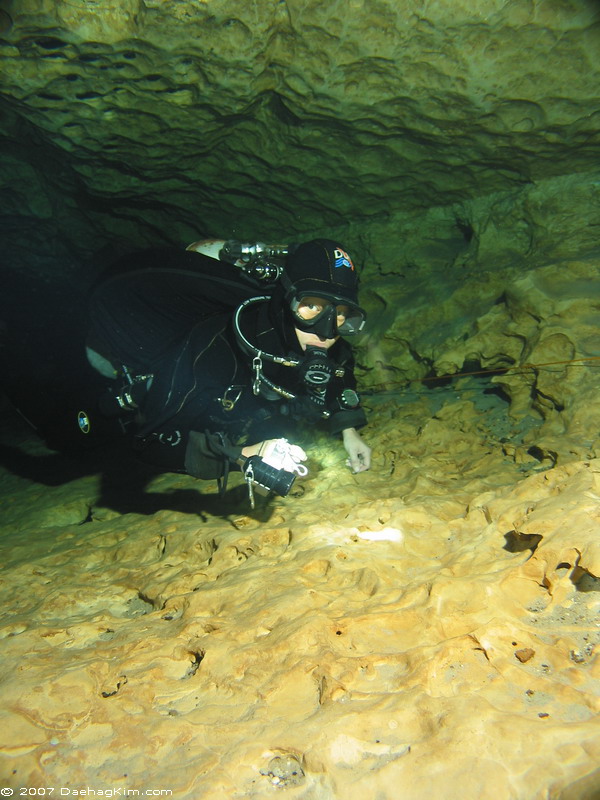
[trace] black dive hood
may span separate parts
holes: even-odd
[[[316,239],[299,245],[287,258],[281,279],[285,292],[285,298],[289,304],[293,296],[304,296],[311,295],[328,298],[358,308],[358,277],[354,266],[347,252],[339,243],[328,239]]]
[[[279,280],[284,289],[284,306],[292,311],[294,327],[327,339],[360,333],[366,321],[366,313],[358,304],[358,277],[350,257],[340,244],[328,239],[316,239],[298,246],[288,257]],[[305,298],[313,298],[325,301],[321,306],[321,310],[308,319],[298,312]],[[341,323],[338,319],[338,313],[344,318]]]

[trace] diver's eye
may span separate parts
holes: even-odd
[[[305,298],[299,302],[296,312],[300,318],[307,320],[313,319],[323,312],[326,304],[314,298]]]

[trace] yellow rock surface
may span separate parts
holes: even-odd
[[[359,267],[370,327],[357,346],[360,386],[371,419],[365,435],[375,452],[371,472],[351,476],[339,443],[306,437],[310,471],[288,498],[250,509],[239,484],[220,501],[213,486],[172,474],[153,478],[117,457],[104,472],[91,456],[79,464],[42,448],[6,406],[0,478],[0,789],[78,796],[161,790],[183,800],[261,800],[275,796],[309,800],[593,800],[600,796],[599,666],[600,476],[598,191],[600,35],[596,3],[421,0],[168,0],[8,0],[0,3],[0,68],[3,211],[0,349],[14,354],[2,376],[27,400],[33,385],[56,386],[60,352],[80,353],[85,292],[113,256],[147,246],[178,246],[209,236],[255,241],[299,241],[323,234],[342,239]]]
[[[426,796],[463,799],[535,800],[594,797],[600,753],[599,694],[600,458],[564,458],[553,466],[527,454],[527,443],[507,447],[521,436],[501,399],[498,407],[481,408],[482,392],[462,379],[460,385],[392,397],[371,395],[371,422],[366,434],[375,451],[372,471],[355,476],[347,472],[338,443],[319,438],[310,449],[310,473],[286,499],[271,500],[250,512],[242,486],[232,487],[221,502],[211,485],[174,475],[159,476],[142,491],[132,475],[122,485],[118,510],[100,492],[100,475],[72,479],[71,468],[23,436],[7,435],[22,456],[2,473],[2,654],[0,764],[5,786],[172,790],[178,798],[269,798],[277,788],[296,798],[420,800]]]

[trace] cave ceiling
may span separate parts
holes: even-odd
[[[258,239],[352,230],[363,245],[369,229],[397,229],[398,217],[417,219],[433,207],[459,206],[489,194],[516,192],[545,180],[597,171],[600,151],[600,6],[593,0],[502,1],[346,0],[325,3],[314,0],[4,0],[0,5],[0,73],[4,234],[8,249],[92,254],[112,241],[118,246],[187,242],[204,235]]]

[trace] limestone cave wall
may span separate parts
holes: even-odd
[[[0,395],[0,595],[1,678],[0,790],[9,792],[113,792],[169,790],[182,800],[301,798],[305,800],[424,800],[593,800],[599,797],[600,412],[597,399],[600,353],[600,6],[590,0],[0,0],[0,373],[11,402]],[[298,432],[310,471],[286,498],[264,498],[251,510],[241,474],[232,473],[224,498],[213,484],[135,464],[119,442],[72,457],[31,432],[32,419],[44,433],[79,396],[84,370],[85,296],[96,277],[114,256],[150,245],[184,246],[202,236],[295,242],[318,234],[341,238],[359,266],[370,327],[357,344],[358,379],[369,422],[363,434],[374,450],[371,470],[352,475],[341,443],[312,429]]]
[[[113,256],[141,247],[168,243],[182,246],[201,236],[283,240],[329,235],[341,238],[362,268],[363,301],[371,315],[370,335],[358,346],[365,385],[376,385],[390,376],[417,379],[444,362],[444,352],[475,333],[476,322],[528,270],[597,256],[600,219],[600,12],[594,0],[448,2],[347,0],[343,2],[206,0],[4,0],[0,5],[0,46],[2,239],[4,282],[15,289],[2,312],[6,318],[38,296],[30,316],[48,321],[47,297],[61,319]]]
[[[474,260],[485,266],[564,252],[566,235],[584,227],[597,213],[597,191],[600,64],[600,24],[596,2],[427,2],[264,2],[164,0],[74,0],[5,2],[1,47],[4,211],[14,220],[7,234],[16,259],[27,241],[21,265],[32,265],[32,254],[64,249],[74,262],[105,247],[119,249],[161,241],[180,243],[200,234],[263,238],[330,232],[345,236],[371,272],[393,272],[414,264],[420,269]],[[560,202],[566,190],[572,196],[567,208]],[[564,183],[564,176],[577,176],[575,187]],[[582,244],[593,247],[589,231]]]

